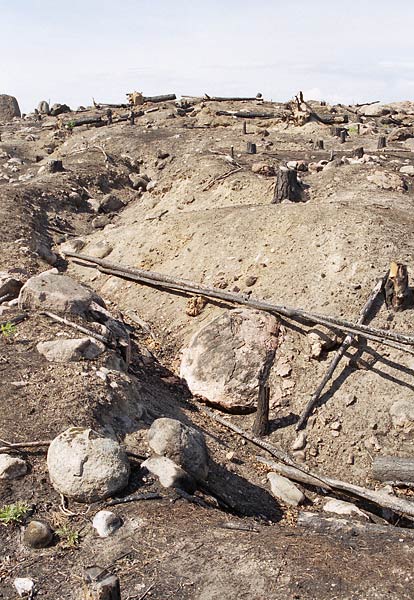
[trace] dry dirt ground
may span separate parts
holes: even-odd
[[[114,433],[135,456],[128,492],[160,491],[162,498],[116,506],[125,524],[111,539],[101,540],[94,535],[90,520],[100,506],[70,505],[71,516],[59,510],[61,499],[50,485],[43,450],[26,452],[31,472],[22,479],[0,483],[0,505],[23,501],[33,506],[33,514],[50,522],[56,530],[64,524],[81,537],[75,548],[57,537],[52,548],[29,551],[21,542],[21,526],[0,526],[0,598],[16,598],[12,579],[29,575],[35,580],[39,597],[80,598],[84,567],[96,564],[120,576],[123,600],[136,598],[213,600],[217,598],[372,599],[413,597],[412,565],[413,541],[406,536],[311,532],[296,525],[296,511],[279,505],[269,493],[265,469],[254,459],[259,450],[205,416],[179,376],[180,353],[195,332],[224,309],[210,302],[196,318],[186,314],[187,298],[99,273],[60,256],[60,243],[76,238],[85,240],[84,255],[96,252],[97,242],[108,242],[108,261],[185,278],[204,285],[242,292],[277,303],[355,319],[377,280],[387,271],[391,259],[406,263],[412,274],[414,197],[411,178],[398,169],[414,163],[410,140],[390,143],[385,150],[377,151],[378,135],[388,135],[394,125],[379,117],[360,118],[350,110],[349,139],[341,146],[327,125],[311,122],[301,127],[283,121],[284,105],[245,103],[242,109],[279,112],[280,118],[248,121],[246,135],[237,117],[215,115],[218,110],[239,110],[241,104],[205,102],[184,117],[177,114],[175,103],[166,103],[136,119],[135,125],[123,122],[98,128],[72,127],[71,122],[81,116],[105,113],[96,109],[38,121],[33,115],[0,126],[0,270],[14,270],[24,278],[49,268],[50,250],[59,255],[55,266],[98,291],[113,312],[120,311],[131,329],[134,356],[128,373],[113,368],[115,357],[109,351],[93,362],[64,365],[49,363],[35,351],[37,342],[74,334],[71,329],[35,312],[16,328],[16,336],[0,341],[1,410],[0,438],[12,442],[50,439],[70,425],[88,425]],[[396,400],[412,401],[414,365],[412,356],[371,342],[366,348],[350,350],[307,425],[307,447],[293,456],[317,471],[371,487],[379,486],[371,479],[371,463],[376,453],[410,456],[413,436],[410,423],[397,428],[389,412]],[[171,416],[198,427],[206,436],[211,458],[209,489],[220,503],[205,495],[209,508],[193,505],[141,478],[139,459],[148,453],[145,432],[155,417]],[[270,443],[289,451],[296,437],[294,424],[332,359],[331,351],[312,359],[307,335],[309,327],[284,321],[271,377]],[[299,173],[304,185],[304,202],[272,205],[274,178],[252,172],[253,163],[263,162],[276,168],[291,160],[318,161],[331,155],[350,157],[359,145],[373,158],[362,164],[332,164],[332,168]],[[372,325],[411,332],[412,309],[393,314],[379,301],[372,317]],[[124,210],[97,217],[93,203],[110,191],[126,202]],[[153,183],[145,193],[132,188],[129,174],[147,175]],[[50,159],[63,160],[64,172],[53,173],[38,169]],[[250,431],[255,415],[231,415],[231,421]],[[319,509],[322,498],[308,489],[306,509]],[[111,369],[107,382],[95,375],[102,365]],[[20,311],[3,306],[1,319],[7,320]],[[256,142],[258,155],[246,154],[246,141]],[[324,151],[312,150],[315,139],[324,139]],[[146,322],[152,334],[136,325],[135,316]],[[258,279],[253,287],[246,285],[249,275]],[[406,102],[404,120],[414,109]],[[237,165],[228,161],[232,146]],[[243,529],[223,528],[230,521]],[[363,123],[359,135],[354,123]],[[70,127],[57,127],[59,119]]]

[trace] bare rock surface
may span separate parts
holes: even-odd
[[[271,472],[267,475],[271,488],[272,495],[285,504],[292,506],[297,506],[301,504],[305,501],[305,497],[298,487],[288,479],[275,473]]]
[[[18,457],[6,454],[0,454],[0,479],[13,479],[24,476],[26,474],[28,469],[27,464],[24,460]]]
[[[105,350],[105,346],[101,343],[89,337],[74,339],[63,339],[41,342],[38,343],[36,347],[39,353],[43,355],[48,361],[65,363],[83,360],[92,360],[98,357]]]
[[[119,444],[112,439],[106,438],[87,428],[69,428],[53,440],[48,450],[47,461],[50,479],[56,490],[63,494],[80,502],[91,502],[104,499],[125,487],[129,477],[129,461],[124,451]]]
[[[99,537],[104,538],[108,537],[114,533],[118,529],[122,526],[122,521],[119,516],[112,512],[107,510],[102,510],[95,514],[93,519],[92,524],[97,533]]]
[[[84,314],[88,311],[91,304],[93,302],[103,305],[103,300],[95,293],[73,279],[65,275],[61,275],[56,272],[48,271],[31,278],[26,282],[20,292],[19,299],[19,307],[23,309],[39,309],[76,314]]]
[[[259,311],[240,309],[224,312],[224,313],[206,325],[194,335],[188,346],[184,349],[181,364],[181,377],[185,379],[192,393],[205,397],[210,402],[226,409],[252,409],[257,402],[259,374],[266,360],[267,353],[275,350],[277,341],[278,321],[275,317]]]

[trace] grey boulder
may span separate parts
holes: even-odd
[[[17,101],[15,97],[5,94],[0,94],[0,121],[6,122],[11,120],[15,117],[20,117],[21,115],[20,109]]]
[[[116,530],[120,528],[122,524],[122,519],[114,513],[110,511],[105,510],[101,510],[93,517],[92,525],[100,537],[104,538],[108,537],[113,534]]]
[[[0,298],[7,295],[9,299],[17,297],[22,286],[23,286],[23,282],[18,279],[14,277],[8,272],[0,272]]]
[[[44,356],[49,361],[63,363],[74,362],[82,360],[92,360],[96,358],[105,351],[105,345],[89,337],[75,339],[62,339],[43,342],[39,342],[36,347],[38,352]]]
[[[47,547],[51,542],[53,538],[53,532],[49,524],[43,521],[34,520],[29,523],[24,532],[23,539],[26,546],[36,549]]]
[[[104,307],[104,301],[92,291],[68,276],[61,275],[54,271],[47,271],[29,279],[22,288],[19,295],[19,308],[24,309],[34,309],[49,310],[62,313],[67,312],[73,314],[82,315],[87,313],[92,302],[96,302]]]
[[[116,441],[110,438],[104,437],[89,428],[71,427],[55,438],[50,444],[47,457],[47,462],[51,483],[58,492],[80,502],[93,502],[104,499],[125,487],[128,482],[130,467],[126,453]]]
[[[208,474],[208,453],[203,434],[195,429],[184,424],[177,420],[169,418],[161,418],[155,420],[148,431],[148,443],[153,452],[159,456],[167,457],[182,468],[197,480],[204,480]]]
[[[268,352],[275,350],[277,342],[278,322],[277,318],[261,311],[241,309],[227,311],[206,325],[193,336],[187,348],[183,351],[180,374],[186,381],[191,392],[204,397],[212,403],[226,409],[253,409],[256,404],[259,388],[259,375],[265,363]]]

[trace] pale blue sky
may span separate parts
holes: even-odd
[[[414,2],[410,0],[348,0],[343,3],[333,0],[204,0],[151,0],[82,0],[0,0],[0,92],[16,95],[23,111],[32,110],[41,99],[67,103],[74,107],[90,104],[92,97],[100,101],[125,102],[125,92],[136,90],[148,95],[174,92],[178,94],[254,95],[260,91],[268,99],[287,101],[301,88],[306,96],[336,102],[388,101],[414,98]]]

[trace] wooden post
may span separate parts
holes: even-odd
[[[82,600],[121,600],[120,587],[119,580],[116,576],[108,574],[106,571],[99,567],[94,566],[86,569],[84,573],[84,587]]]
[[[353,152],[353,157],[359,159],[363,157],[364,153],[364,148],[362,147],[357,147]]]
[[[230,153],[232,159],[234,159],[234,146],[231,146]]]
[[[106,109],[107,123],[109,125],[112,125],[113,121],[113,112],[111,108]]]
[[[321,139],[317,140],[315,140],[314,145],[314,149],[317,150],[323,150],[324,148],[324,141]]]
[[[359,136],[360,132],[360,124],[358,124],[360,123],[356,124],[356,131]]]
[[[247,122],[245,121],[243,121],[242,130],[243,134],[247,134]]]
[[[347,132],[345,129],[342,129],[340,135],[340,142],[341,144],[346,142]]]
[[[256,144],[252,142],[247,142],[247,153],[250,154],[256,154],[257,149],[256,148]]]
[[[332,162],[335,158],[335,153],[333,149],[332,149],[330,153],[330,156],[329,161]]]
[[[378,144],[377,148],[380,149],[381,149],[385,148],[387,144],[386,143],[386,137],[384,136],[380,136],[378,140]]]
[[[285,168],[280,168],[277,175],[276,184],[273,198],[271,203],[276,204],[282,202],[283,200],[300,201],[301,199],[301,188],[297,179],[297,175],[296,171]]]
[[[259,393],[258,398],[257,409],[255,419],[252,429],[253,434],[260,437],[265,436],[268,432],[269,406],[270,391],[270,387],[268,383],[261,383],[259,387]]]

